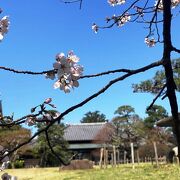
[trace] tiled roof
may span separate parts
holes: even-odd
[[[103,123],[84,123],[73,125],[71,125],[65,129],[65,131],[64,136],[65,140],[70,141],[78,141],[93,140],[98,134],[107,124],[107,122]]]

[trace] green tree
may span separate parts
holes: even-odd
[[[49,141],[51,145],[51,146],[56,154],[61,157],[61,158],[64,162],[68,162],[68,161],[70,157],[70,153],[67,151],[68,145],[67,141],[65,141],[63,137],[65,127],[62,123],[60,124],[55,124],[48,129]],[[45,133],[41,133],[38,137],[37,142],[35,148],[36,153],[39,154],[40,160],[40,166],[44,167],[49,166],[56,166],[60,165],[60,163],[56,156],[52,152],[48,144],[47,138]],[[44,129],[45,124],[38,124],[38,130],[41,130],[43,127]]]
[[[171,146],[172,146],[174,142],[173,143],[172,129],[171,132],[169,128],[162,128],[154,126],[157,121],[163,118],[168,116],[168,114],[165,108],[159,105],[153,105],[152,108],[145,112],[149,116],[144,119],[145,130],[144,128],[145,134],[145,138],[146,142],[141,149],[142,150],[147,147],[152,146],[152,142],[156,142],[158,146],[162,151],[161,154],[164,150],[164,154],[165,152],[167,153],[170,147]]]
[[[98,111],[95,111],[93,112],[90,111],[86,113],[80,122],[83,123],[87,123],[102,122],[106,122],[107,121],[106,116]]]
[[[152,108],[147,111],[146,110],[146,114],[149,116],[145,118],[144,121],[145,126],[152,129],[157,121],[163,118],[168,117],[168,114],[165,108],[159,105],[153,105]]]
[[[137,147],[138,146],[143,136],[144,132],[143,123],[139,116],[136,114],[134,108],[128,105],[123,105],[125,106],[120,106],[114,113],[119,115],[115,117],[112,120],[112,124],[115,126],[116,132],[113,138],[114,144],[117,144],[115,145],[120,146],[129,147],[130,143],[129,145],[130,142],[136,143]]]
[[[133,84],[134,93],[135,92],[149,92],[153,94],[157,94],[163,87],[166,82],[166,78],[165,73],[163,70],[158,70],[157,72],[156,70],[155,76],[151,79],[146,80],[141,82],[137,84]],[[180,58],[177,59],[173,60],[172,61],[173,72],[174,80],[175,82],[177,87],[177,91],[180,92]]]

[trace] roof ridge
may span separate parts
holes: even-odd
[[[68,124],[71,126],[75,126],[88,125],[101,125],[109,123],[107,122],[99,122],[95,123],[82,123],[72,124]]]

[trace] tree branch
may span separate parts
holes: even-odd
[[[60,162],[61,163],[64,165],[69,165],[70,163],[70,161],[67,162],[67,163],[63,161],[63,159],[56,153],[51,145],[48,134],[48,130],[45,130],[46,139],[49,147],[51,151],[54,155]]]
[[[166,86],[166,83],[157,95],[153,100],[153,102],[147,107],[147,111],[149,111],[152,107],[158,98],[160,97]]]
[[[31,138],[24,142],[20,144],[11,150],[9,150],[7,155],[3,156],[0,157],[0,159],[2,159],[6,156],[10,155],[11,154],[18,149],[23,146],[27,144],[37,136],[41,133],[46,131],[56,122],[60,121],[63,117],[76,109],[81,107],[93,99],[97,97],[103,93],[108,89],[114,84],[120,81],[122,81],[127,78],[135,74],[137,74],[148,70],[155,67],[162,65],[163,60],[160,60],[138,69],[134,70],[132,70],[128,73],[110,81],[109,83],[97,92],[87,98],[78,104],[75,105],[69,108],[63,112],[56,118],[53,120],[44,128],[35,133]]]
[[[172,47],[172,51],[179,53],[180,53],[180,49],[178,49],[174,47]]]

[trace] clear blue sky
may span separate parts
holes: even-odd
[[[106,22],[104,20],[106,16],[111,16],[119,13],[121,6],[114,8],[109,6],[106,0],[98,0],[84,1],[82,9],[79,11],[79,4],[74,4],[66,5],[57,0],[33,0],[29,1],[17,0],[1,0],[0,7],[5,11],[0,16],[9,15],[11,22],[9,32],[0,44],[0,65],[20,70],[42,71],[51,69],[55,60],[55,56],[58,52],[62,52],[66,53],[70,50],[74,50],[75,54],[80,57],[80,64],[84,66],[84,74],[92,74],[104,71],[122,68],[126,68],[133,69],[141,67],[161,58],[162,54],[162,45],[158,45],[154,48],[148,48],[144,43],[144,39],[147,34],[146,30],[142,24],[135,24],[127,23],[124,27],[120,28],[115,27],[111,29],[101,30],[98,34],[94,34],[91,29],[92,22],[103,25]],[[1,81],[0,86],[1,97],[3,101],[4,114],[9,115],[14,111],[16,119],[30,113],[30,109],[43,101],[46,97],[52,97],[58,111],[62,112],[66,109],[80,102],[103,87],[110,80],[118,76],[114,75],[106,77],[101,77],[94,79],[88,79],[80,80],[80,87],[68,94],[58,90],[53,89],[53,81],[45,79],[43,76],[19,75],[4,71],[0,71],[0,77]],[[106,92],[83,107],[76,110],[66,116],[64,122],[69,123],[78,123],[86,112],[98,110],[106,115],[109,120],[113,118],[115,110],[122,105],[130,105],[134,107],[137,114],[145,118],[145,108],[152,102],[153,96],[149,94],[134,94],[131,88],[132,83],[134,83],[151,78],[157,69],[156,69],[134,76],[113,86]],[[173,41],[176,46],[180,48],[180,37],[178,33],[180,25],[179,16],[173,23]],[[162,101],[160,100],[156,103],[162,105],[170,112],[170,109],[167,100]],[[172,54],[173,58],[180,57],[176,54]]]

